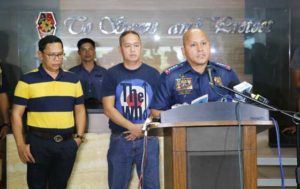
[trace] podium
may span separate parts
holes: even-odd
[[[252,105],[242,103],[222,102],[212,102],[208,103],[183,106],[173,109],[161,112],[161,123],[157,126],[164,129],[164,137],[165,179],[165,188],[171,189],[228,188],[233,189],[238,188],[255,189],[257,185],[257,170],[256,163],[257,159],[256,152],[256,133],[270,127],[272,123],[269,119],[269,114],[268,110]]]

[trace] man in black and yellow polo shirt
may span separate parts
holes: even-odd
[[[30,189],[62,189],[67,187],[67,182],[71,173],[78,147],[83,140],[84,131],[86,126],[86,117],[85,113],[83,91],[78,77],[74,74],[61,69],[64,54],[62,41],[58,37],[50,35],[44,38],[39,41],[39,47],[38,56],[42,63],[40,67],[22,76],[15,90],[12,114],[12,122],[13,132],[17,145],[19,156],[22,162],[27,163],[27,182]],[[28,133],[25,140],[23,129],[22,118],[26,108],[27,112],[27,119]],[[75,136],[73,134],[76,129]]]

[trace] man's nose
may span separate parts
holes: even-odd
[[[203,49],[203,45],[199,44],[197,46],[197,50],[200,51],[204,50]]]

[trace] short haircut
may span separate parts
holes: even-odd
[[[79,40],[77,44],[78,50],[80,50],[80,48],[83,44],[88,43],[90,43],[95,49],[95,41],[91,40],[93,39],[87,38],[83,38]]]
[[[43,52],[46,47],[47,44],[52,43],[60,43],[62,46],[63,48],[63,44],[61,39],[56,36],[52,35],[48,35],[43,38],[39,40],[41,41],[38,42],[39,51]]]
[[[141,40],[140,36],[136,31],[132,30],[127,30],[129,31],[125,31],[120,35],[119,40],[119,45],[121,46],[122,45],[122,41],[124,37],[128,34],[133,34],[137,36],[138,36],[139,40]]]

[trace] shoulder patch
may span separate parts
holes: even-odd
[[[167,75],[171,73],[175,70],[176,70],[181,67],[182,67],[184,63],[178,63],[180,64],[176,64],[168,68],[164,71]]]
[[[215,66],[217,66],[230,71],[231,69],[231,67],[229,65],[217,62],[208,62],[211,64]]]

